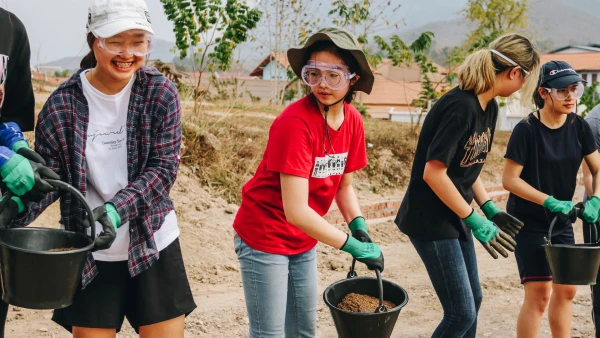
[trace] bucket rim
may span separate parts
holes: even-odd
[[[600,250],[600,246],[594,243],[577,243],[575,244],[546,244],[542,245],[546,248],[546,247],[550,249],[554,247],[557,248],[577,249],[584,250],[589,250],[593,251]]]
[[[385,312],[374,313],[366,312],[352,312],[340,309],[335,305],[331,304],[327,298],[326,295],[330,289],[342,283],[354,280],[372,280],[377,281],[377,278],[373,277],[365,276],[357,276],[336,281],[330,285],[324,290],[323,295],[323,299],[325,303],[328,307],[333,308],[344,313],[359,316],[364,316],[381,315],[399,311],[408,303],[409,299],[408,294],[404,288],[397,284],[383,278],[381,282],[391,284],[397,287],[401,290],[405,297],[404,301],[400,304],[397,304],[393,309],[389,309]]]
[[[81,253],[85,251],[90,251],[94,246],[94,241],[88,236],[84,234],[77,232],[66,230],[53,228],[31,227],[24,227],[20,228],[10,228],[0,229],[0,247],[3,246],[8,248],[14,250],[26,253],[36,254],[43,255],[65,255]],[[91,243],[84,247],[73,250],[65,251],[58,251],[54,252],[33,250],[26,249],[9,244],[3,241],[1,238],[2,233],[6,231],[38,231],[57,232],[74,234],[78,236],[81,236],[87,240],[91,241]]]

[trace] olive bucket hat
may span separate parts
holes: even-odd
[[[360,77],[353,87],[353,90],[360,91],[370,94],[374,81],[374,76],[360,44],[354,36],[349,32],[343,29],[335,27],[327,27],[321,29],[309,38],[303,47],[291,48],[287,51],[288,60],[295,74],[301,78],[301,72],[306,58],[306,54],[309,47],[319,41],[330,41],[339,48],[345,50],[349,51],[358,62],[359,68],[356,72]]]

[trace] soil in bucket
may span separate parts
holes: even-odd
[[[372,313],[376,310],[379,305],[379,299],[371,296],[354,293],[348,293],[337,306],[337,308],[350,312],[360,313],[358,312]],[[387,309],[391,309],[397,306],[391,302],[384,300],[383,304]]]
[[[76,250],[78,249],[74,247],[69,247],[67,248],[54,248],[47,251],[52,252],[60,252]]]

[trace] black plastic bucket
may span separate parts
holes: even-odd
[[[29,227],[0,229],[0,251],[2,298],[5,302],[16,306],[33,309],[59,309],[71,305],[76,291],[79,285],[84,264],[89,253],[94,250],[95,225],[91,209],[79,191],[64,182],[53,180],[47,180],[50,184],[70,192],[82,201],[86,209],[91,226],[91,235],[58,229]],[[48,250],[75,247],[75,250],[52,252]],[[8,194],[4,200],[10,199]]]
[[[371,277],[353,277],[353,267],[348,278],[334,283],[325,290],[323,296],[325,302],[329,308],[339,337],[344,338],[390,338],[401,309],[408,303],[408,294],[403,288],[396,284],[382,279],[377,271],[377,278]],[[371,296],[380,299],[380,304],[382,304],[382,297],[386,300],[396,304],[396,307],[379,312],[373,313],[359,313],[349,312],[336,307],[348,293],[354,293]]]
[[[552,230],[557,220],[556,216],[551,223],[546,243],[544,246],[548,262],[553,275],[553,282],[557,284],[582,285],[595,285],[600,265],[600,245],[597,243],[575,244],[551,244],[551,238]],[[597,232],[597,224],[593,224],[592,229]]]

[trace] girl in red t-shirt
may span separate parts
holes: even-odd
[[[338,28],[324,28],[309,38],[304,47],[288,50],[288,58],[292,69],[311,90],[310,94],[288,106],[276,119],[270,129],[269,138],[263,158],[254,176],[243,188],[241,205],[233,225],[236,232],[234,243],[240,264],[250,325],[250,338],[267,336],[312,337],[316,336],[316,317],[318,286],[315,245],[319,241],[349,253],[372,269],[383,270],[383,258],[379,246],[371,242],[352,183],[354,171],[364,168],[367,164],[366,149],[362,119],[359,112],[350,104],[355,91],[370,93],[374,78],[359,43],[349,32]],[[334,198],[352,233],[352,237],[330,225],[322,216],[329,210]]]

